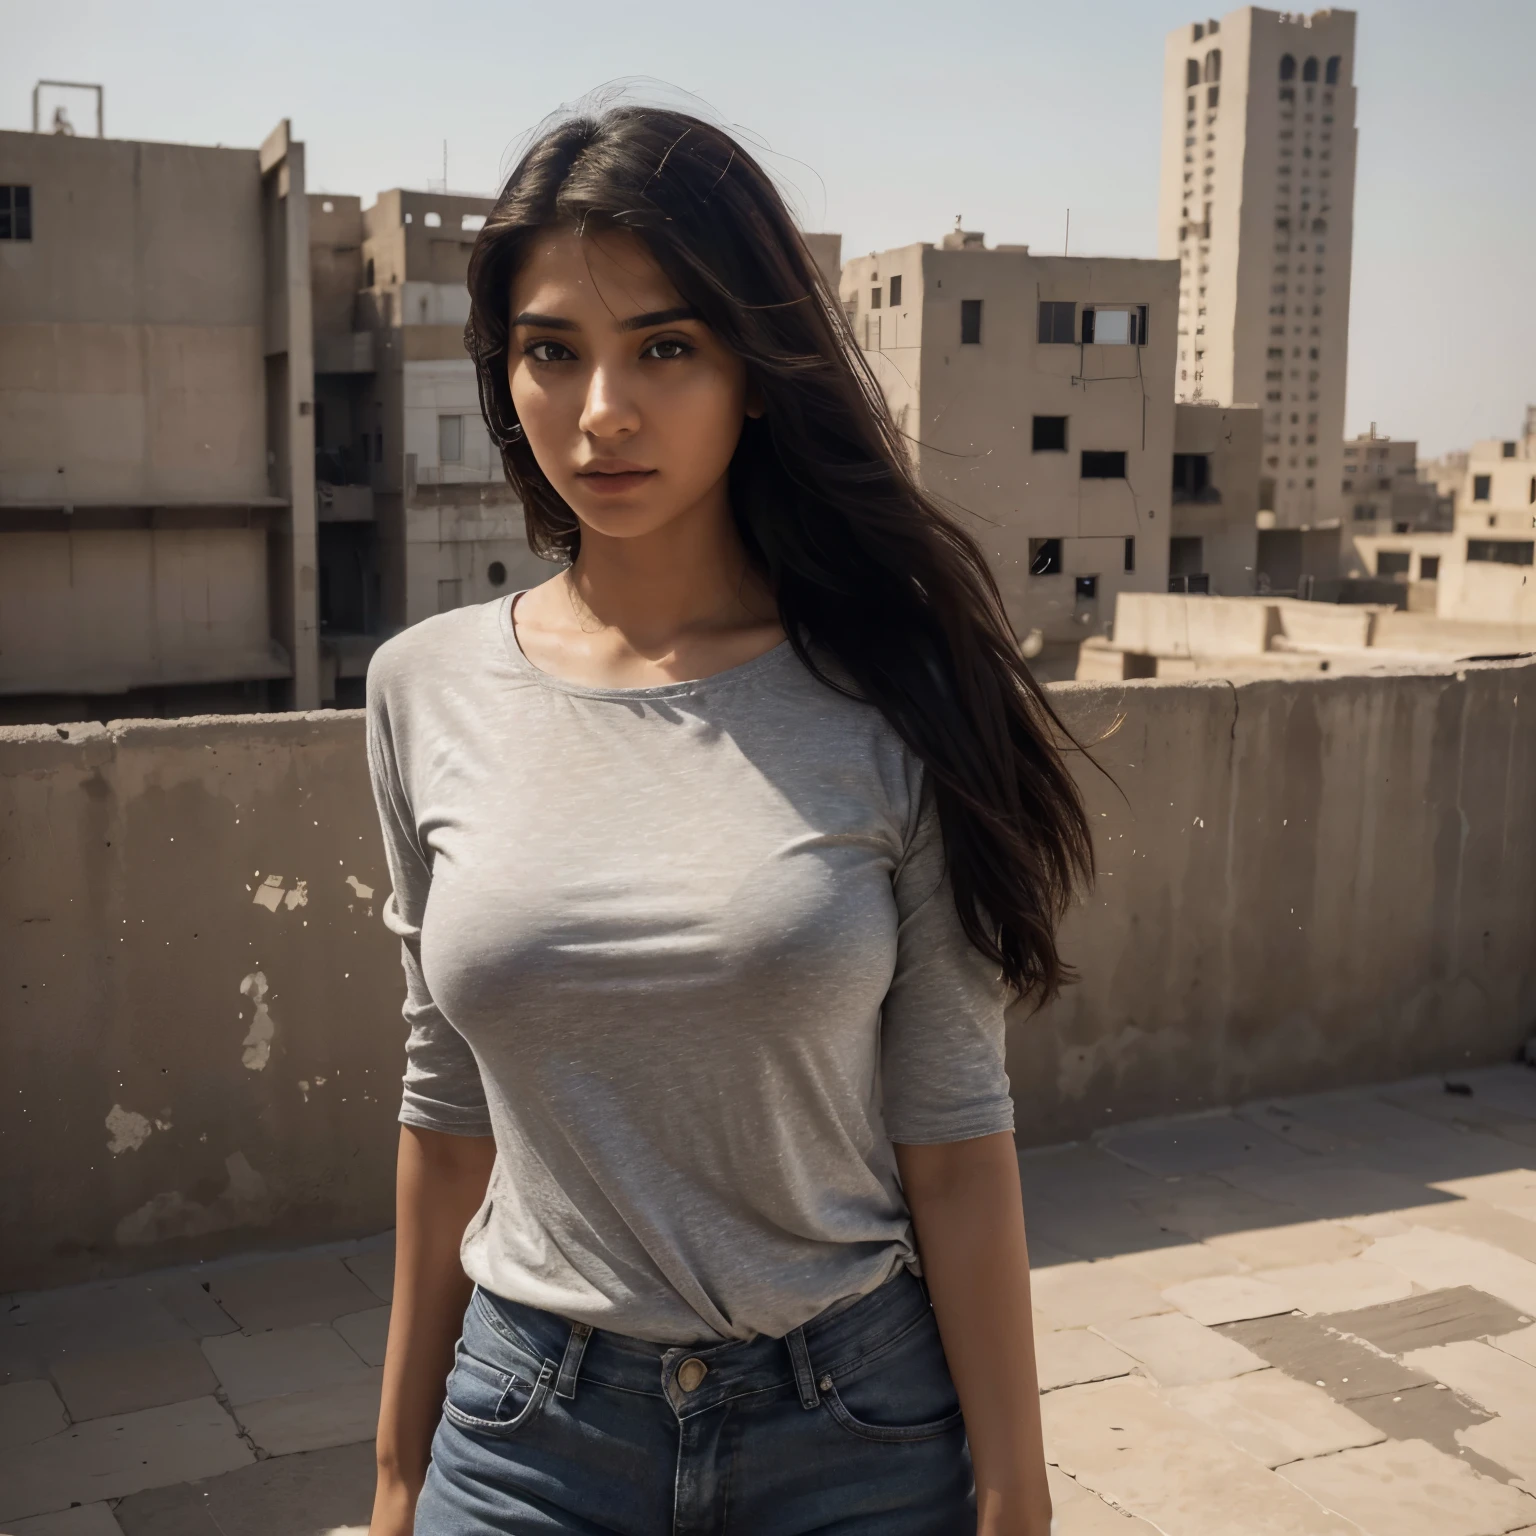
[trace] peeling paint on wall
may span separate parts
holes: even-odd
[[[138,1150],[151,1135],[151,1124],[145,1116],[125,1109],[120,1104],[115,1104],[105,1119],[105,1126],[112,1134],[106,1148],[114,1157],[128,1150]]]
[[[352,887],[356,898],[361,901],[372,901],[374,894],[374,888],[364,884],[354,876],[346,876],[345,883]]]
[[[224,1160],[229,1182],[223,1192],[206,1205],[189,1199],[178,1190],[160,1192],[116,1224],[115,1237],[120,1246],[142,1246],[174,1238],[199,1235],[240,1226],[268,1225],[272,1218],[272,1204],[266,1181],[254,1170],[243,1152],[237,1151]]]
[[[279,874],[271,874],[266,877],[253,894],[253,904],[262,906],[275,913],[281,906],[291,911],[308,903],[307,880],[297,879],[292,890],[285,890],[285,877]]]
[[[270,1058],[271,1042],[275,1033],[275,1025],[265,1001],[269,989],[264,972],[258,970],[246,976],[240,984],[239,992],[252,999],[255,1005],[255,1013],[243,1044],[242,1065],[249,1070],[260,1071],[266,1067]]]

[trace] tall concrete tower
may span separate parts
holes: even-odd
[[[1261,405],[1264,437],[1260,509],[1273,512],[1276,527],[1316,527],[1340,516],[1356,143],[1354,70],[1355,12],[1321,10],[1309,16],[1244,7],[1223,18],[1180,26],[1166,40],[1158,254],[1181,262],[1181,301],[1176,386],[1178,400]]]

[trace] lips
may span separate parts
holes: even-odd
[[[601,467],[594,466],[578,472],[578,476],[588,488],[601,494],[614,494],[634,489],[653,475],[656,471],[624,461],[605,462]]]

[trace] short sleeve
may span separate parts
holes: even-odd
[[[893,878],[898,917],[898,952],[894,976],[882,1010],[881,1072],[886,1130],[893,1143],[920,1144],[965,1140],[1013,1129],[1014,1114],[1004,1062],[1007,991],[998,966],[973,947],[962,928],[947,874],[937,810],[928,802],[921,811],[909,844]]]
[[[369,674],[367,744],[370,775],[381,824],[386,861],[394,888],[382,907],[385,926],[400,937],[406,994],[402,1012],[409,1029],[403,1097],[399,1120],[404,1124],[457,1135],[489,1136],[492,1129],[479,1065],[468,1043],[440,1012],[425,982],[421,961],[421,927],[431,883],[431,863],[421,846],[402,781],[387,702]]]

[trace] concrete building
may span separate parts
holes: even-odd
[[[1439,570],[1450,539],[1454,500],[1420,472],[1416,441],[1392,439],[1377,432],[1374,422],[1369,432],[1344,443],[1343,490],[1346,518],[1341,530],[1341,575],[1352,580],[1374,578],[1407,584],[1407,605],[1415,611],[1437,612]]]
[[[1209,401],[1176,405],[1169,554],[1169,590],[1225,596],[1249,595],[1256,590],[1258,490],[1262,455],[1262,420],[1255,406],[1219,406]]]
[[[987,247],[980,233],[956,230],[939,245],[919,243],[848,261],[842,269],[842,304],[929,490],[965,514],[992,561],[1009,614],[1021,637],[1038,629],[1042,643],[1071,647],[1110,624],[1119,591],[1167,589],[1174,422],[1173,390],[1178,270],[1173,261],[1033,256],[1026,245]]]
[[[47,721],[100,712],[128,715],[315,706],[319,703],[310,300],[303,148],[284,121],[258,150],[131,142],[40,133],[0,132],[0,180],[11,214],[0,237],[0,719]]]
[[[1440,615],[1447,619],[1514,625],[1530,630],[1536,639],[1536,406],[1529,406],[1520,438],[1479,441],[1469,451],[1462,492],[1458,499],[1454,533],[1440,571]]]
[[[1312,529],[1338,521],[1346,376],[1355,162],[1354,12],[1279,13],[1246,6],[1221,19],[1183,25],[1168,36],[1165,49],[1159,253],[1181,263],[1178,399],[1262,404],[1264,447],[1260,505],[1279,529]]]

